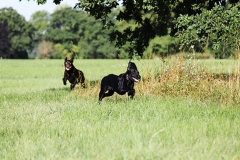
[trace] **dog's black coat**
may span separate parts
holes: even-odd
[[[67,79],[71,84],[70,87],[71,91],[75,86],[77,83],[81,83],[81,85],[84,89],[85,88],[85,84],[84,83],[85,79],[84,74],[81,70],[76,69],[74,65],[73,64],[73,59],[72,57],[69,61],[67,58],[65,58],[64,63],[65,70],[64,72],[64,76],[62,80],[64,85],[68,84],[67,83]]]
[[[140,80],[141,76],[140,76],[136,66],[135,63],[131,62],[129,62],[128,67],[126,73],[123,73],[119,75],[110,74],[104,77],[103,78],[101,81],[101,88],[99,94],[99,102],[105,97],[111,96],[116,92],[121,95],[128,93],[128,97],[129,95],[131,99],[135,96],[134,82],[138,82]],[[104,92],[109,91],[106,93]]]

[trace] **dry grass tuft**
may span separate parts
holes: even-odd
[[[205,67],[198,65],[194,63],[186,63],[186,61],[179,61],[171,66],[168,65],[164,66],[160,71],[155,71],[155,74],[151,75],[150,74],[149,70],[146,70],[145,76],[141,83],[138,87],[139,92],[141,92],[146,95],[152,94],[157,95],[161,97],[187,97],[202,101],[208,100],[219,103],[225,105],[240,105],[239,78],[239,69],[236,70],[235,73],[227,74],[218,74],[210,73]]]

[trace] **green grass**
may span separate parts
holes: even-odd
[[[238,106],[225,106],[214,100],[197,100],[190,97],[172,96],[160,96],[152,94],[150,90],[141,83],[136,84],[136,97],[131,101],[125,96],[115,95],[109,98],[104,98],[101,104],[97,103],[99,88],[99,82],[94,86],[92,82],[100,80],[102,76],[112,73],[118,74],[125,71],[128,60],[75,60],[75,66],[85,73],[88,85],[86,89],[77,88],[71,92],[68,85],[64,86],[61,81],[63,74],[62,60],[0,60],[0,159],[82,159],[171,159],[183,160],[190,159],[198,160],[213,159],[240,159],[240,142],[239,137],[240,111]],[[159,60],[142,60],[136,62],[143,77],[149,72],[155,73],[158,68],[171,66],[170,62],[163,62]],[[226,71],[231,69],[233,64],[237,64],[237,61],[224,61],[200,62],[214,72],[212,63],[221,64]],[[142,86],[149,94],[142,92]]]

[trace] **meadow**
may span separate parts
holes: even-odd
[[[135,85],[136,94],[133,100],[129,100],[127,96],[122,96],[115,94],[111,97],[103,99],[102,103],[98,104],[99,81],[104,76],[110,73],[119,74],[126,71],[128,60],[82,60],[76,59],[74,63],[76,68],[81,69],[85,75],[87,88],[83,89],[78,86],[70,92],[69,82],[66,87],[62,83],[64,69],[62,60],[0,60],[0,159],[12,160],[33,159],[69,159],[96,160],[117,159],[162,159],[181,160],[192,159],[197,160],[240,159],[240,134],[239,129],[240,119],[239,66],[239,60],[163,60],[133,60],[137,65],[142,77],[141,81]]]

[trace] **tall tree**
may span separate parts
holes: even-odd
[[[56,10],[52,15],[51,13],[51,19],[48,30],[45,38],[52,40],[54,43],[58,43],[73,42],[74,44],[78,42],[79,38],[79,35],[76,33],[78,32],[80,23],[78,22],[77,17],[79,17],[78,15],[78,11],[74,10],[70,7],[67,7]]]
[[[86,12],[79,10],[73,9],[70,7],[64,7],[55,11],[51,16],[51,20],[49,26],[49,28],[46,33],[45,37],[48,41],[52,41],[55,45],[55,49],[58,51],[53,54],[58,57],[62,57],[72,52],[77,52],[77,55],[82,58],[114,58],[117,50],[112,43],[109,42],[108,38],[109,31],[105,30],[102,30],[102,23],[90,16]],[[60,48],[63,48],[63,56],[59,56]],[[74,51],[75,46],[79,46],[79,50]],[[65,51],[68,50],[68,52]]]
[[[7,23],[7,29],[9,32],[8,38],[9,37],[11,41],[11,46],[12,56],[9,58],[21,58],[25,59],[28,58],[28,53],[26,52],[30,49],[32,49],[33,44],[32,40],[33,36],[33,32],[34,30],[31,24],[27,22],[24,18],[24,17],[17,13],[14,9],[10,7],[11,8],[4,8],[0,9],[0,24]]]
[[[43,40],[43,36],[44,36],[49,26],[50,20],[50,14],[46,11],[42,10],[44,11],[38,11],[32,14],[29,21],[31,23],[35,30],[35,34],[34,39],[36,42],[39,42]]]
[[[34,45],[34,49],[32,51],[30,56],[33,56],[30,58],[47,58],[51,56],[43,56],[42,53],[44,53],[40,49],[44,48],[39,46],[41,43],[44,44],[47,42],[45,41],[44,40],[44,35],[45,35],[47,30],[49,26],[50,20],[50,14],[46,11],[42,10],[44,11],[37,11],[31,15],[29,22],[30,23],[31,23],[34,28],[35,32],[34,33],[33,39]]]
[[[239,31],[240,27],[240,12],[237,6],[232,7],[228,9],[217,5],[211,10],[207,11],[201,14],[194,15],[190,16],[186,15],[179,16],[176,21],[176,27],[177,31],[176,36],[179,38],[182,48],[188,48],[195,45],[200,43],[204,45],[206,49],[209,48],[209,45],[212,44],[212,48],[215,49],[222,47],[223,49],[222,55],[219,56],[224,59],[227,55],[225,54],[226,49],[230,49],[232,53],[236,52],[240,52],[240,35]]]

